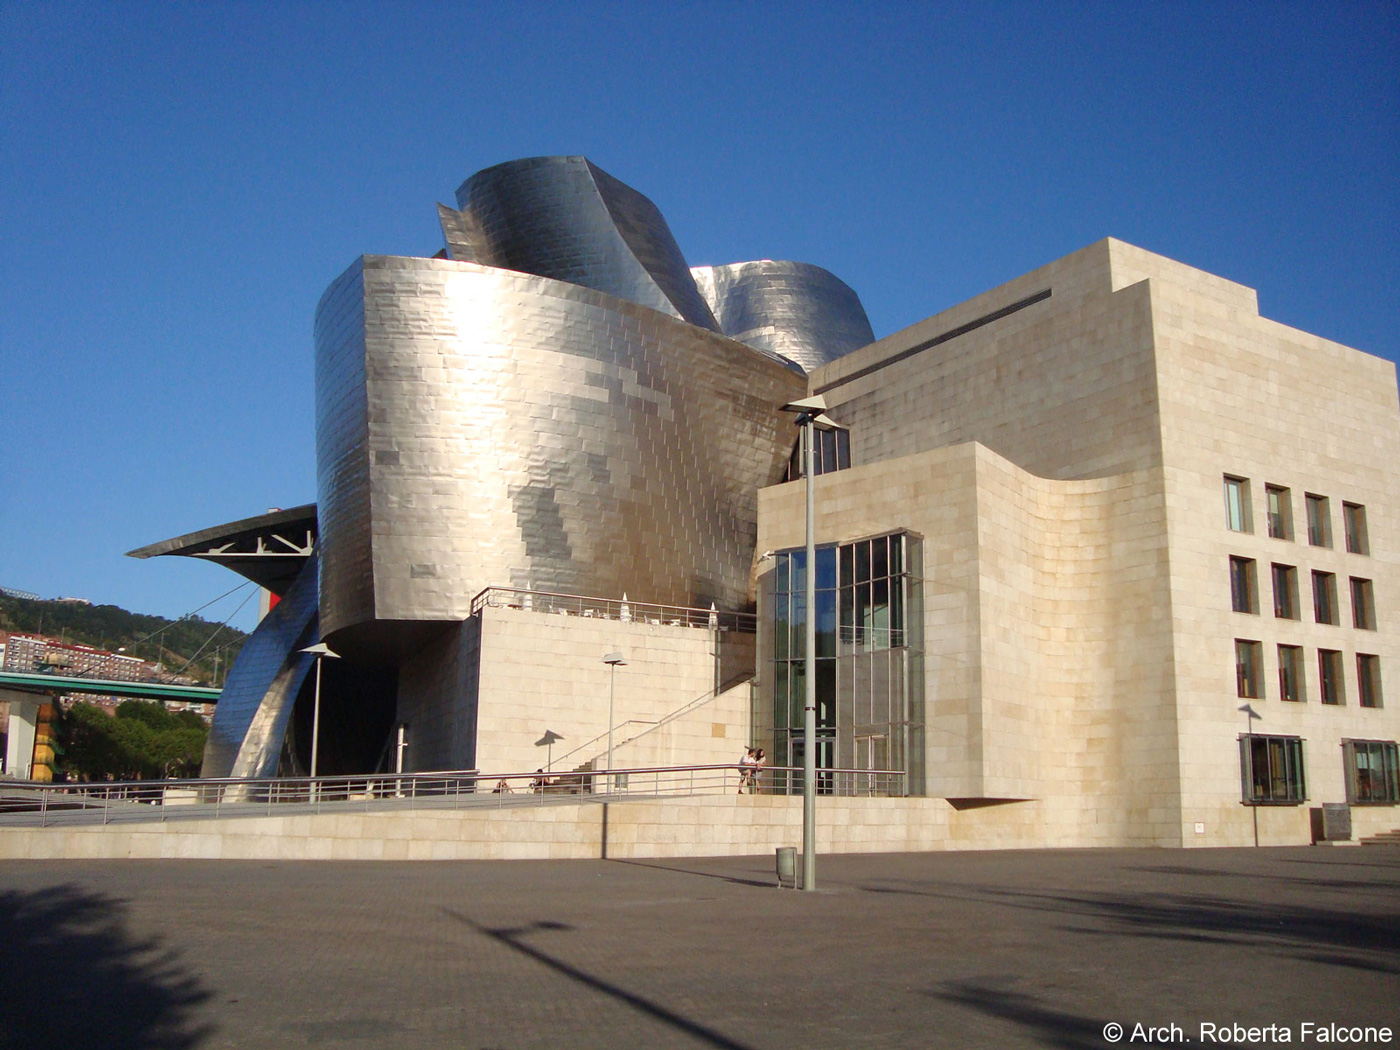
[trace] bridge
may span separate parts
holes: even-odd
[[[216,703],[221,693],[219,688],[161,682],[131,681],[73,677],[51,673],[40,673],[0,670],[0,701],[9,701],[10,718],[5,758],[5,772],[23,779],[30,777],[39,710],[44,695],[54,696],[73,694],[102,695],[146,700]]]

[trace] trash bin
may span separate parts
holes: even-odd
[[[797,888],[796,856],[797,852],[796,847],[777,847],[776,852],[776,865],[779,888]]]

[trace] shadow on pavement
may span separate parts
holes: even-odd
[[[1104,1021],[1050,1008],[1031,996],[1001,987],[1008,982],[999,980],[945,982],[939,989],[925,993],[936,999],[974,1009],[986,1015],[1015,1023],[1032,1032],[1037,1044],[1067,1050],[1103,1050],[1109,1043],[1104,1038]]]
[[[0,1041],[0,1047],[129,1048],[133,1050],[181,1050],[197,1046],[213,1029],[194,1023],[194,1010],[213,994],[198,978],[182,969],[177,953],[163,948],[157,939],[136,940],[126,928],[123,901],[68,885],[31,892],[0,891]]]
[[[744,878],[699,870],[674,864],[652,863],[635,860],[613,860],[617,863],[675,873],[695,875],[707,878],[719,879],[733,884],[769,888],[774,888],[778,885],[776,877],[764,880],[749,878]]]
[[[482,935],[534,960],[558,973],[606,995],[660,1022],[710,1045],[725,1050],[752,1050],[746,1045],[731,1039],[717,1031],[590,974],[524,942],[524,938],[537,931],[554,932],[571,932],[573,927],[559,922],[539,921],[526,926],[511,928],[492,928],[481,925],[451,909],[443,909],[444,913]]]

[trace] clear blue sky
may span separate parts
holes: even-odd
[[[136,562],[123,551],[197,528],[315,499],[311,322],[323,288],[361,253],[432,255],[441,245],[434,206],[477,169],[520,156],[582,153],[659,205],[692,265],[770,257],[829,267],[859,292],[881,336],[1109,234],[1257,288],[1264,315],[1394,360],[1400,344],[1400,3],[1382,2],[1251,3],[412,3],[0,3],[0,367],[0,584],[177,617],[238,583],[226,570],[178,559]]]

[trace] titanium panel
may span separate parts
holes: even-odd
[[[652,308],[715,332],[719,330],[661,213],[649,199],[580,157],[534,157],[494,166],[472,176],[456,191],[462,222],[441,215],[451,258],[470,261],[577,284]]]
[[[691,274],[726,336],[795,361],[807,372],[875,340],[873,332],[857,293],[829,271],[808,263],[764,260],[719,266],[693,268]]]
[[[321,612],[324,635],[371,621],[465,620],[474,594],[491,584],[579,593],[632,595],[641,601],[732,609],[749,604],[757,489],[781,477],[792,429],[777,407],[806,393],[797,369],[770,355],[648,308],[573,284],[452,260],[366,256],[333,284],[318,309],[316,386],[320,540],[323,562]]]
[[[317,641],[317,558],[313,554],[281,601],[266,615],[246,641],[230,671],[217,706],[204,753],[201,776],[208,777],[250,776],[275,776],[292,705],[314,658],[298,650]]]

